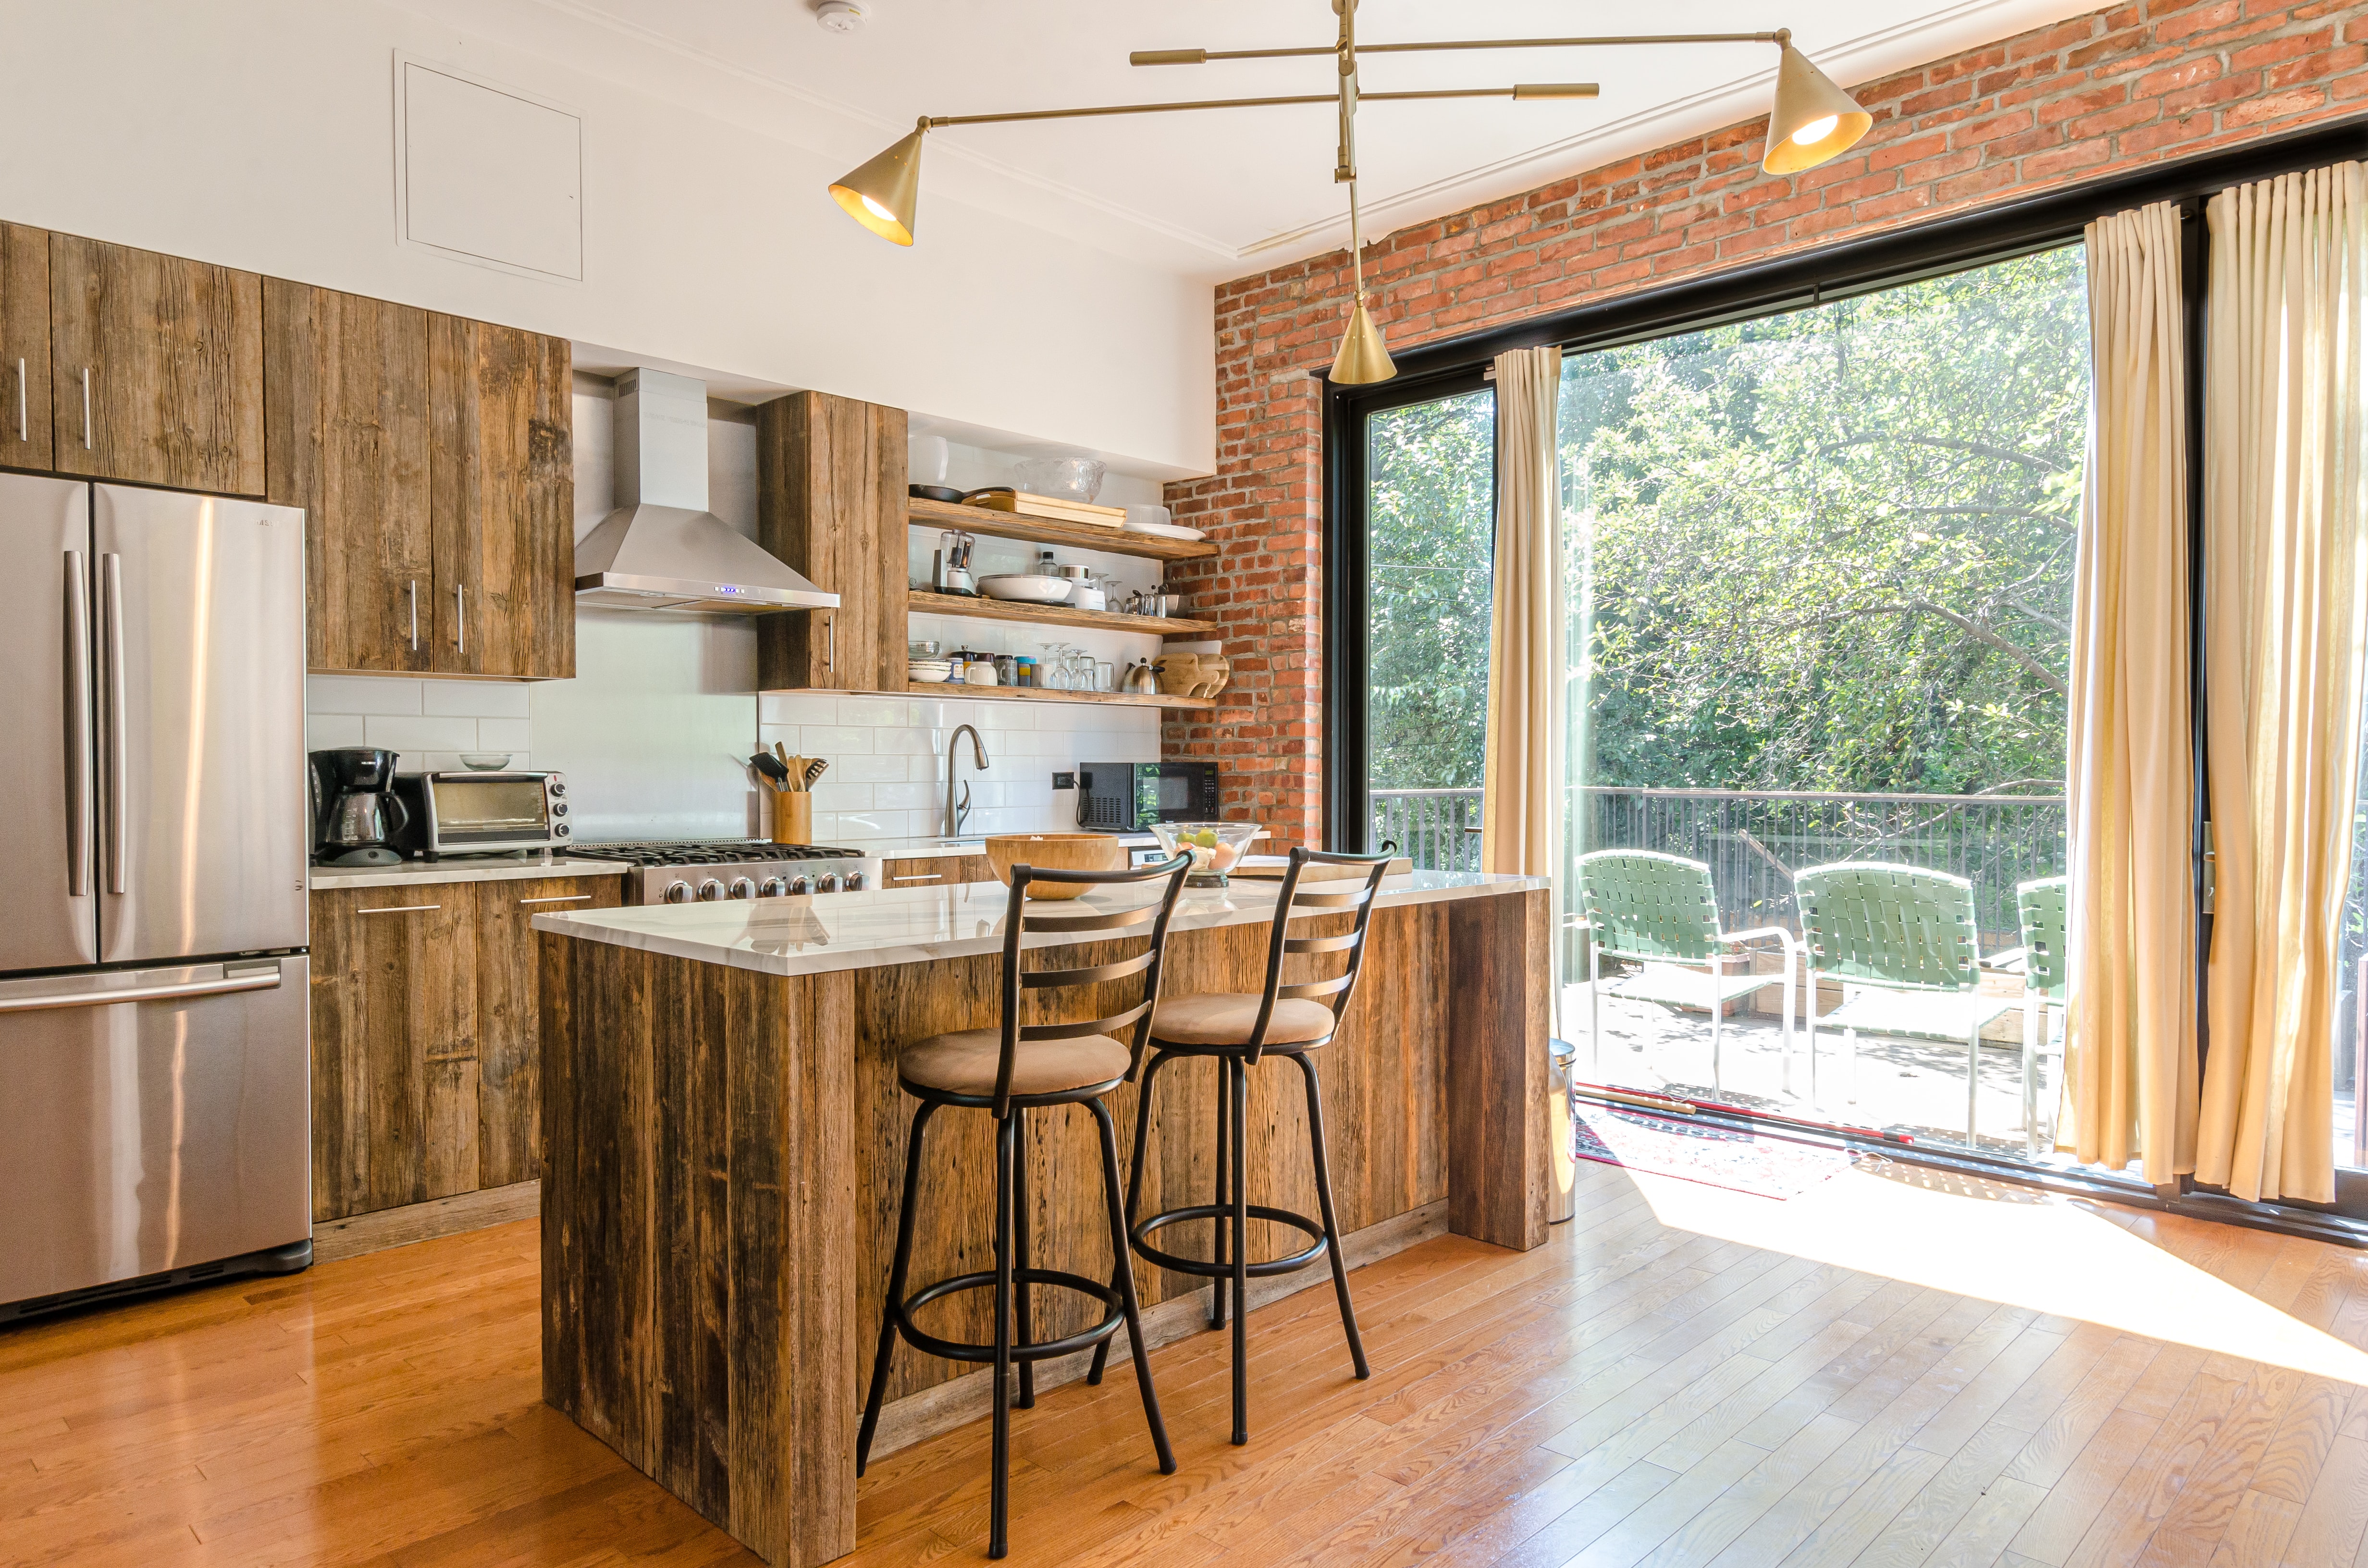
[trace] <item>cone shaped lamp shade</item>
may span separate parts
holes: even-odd
[[[1770,175],[1785,175],[1817,166],[1850,148],[1871,130],[1872,117],[1788,41],[1782,43],[1773,106],[1762,168]]]
[[[896,244],[908,246],[913,244],[921,149],[927,129],[926,124],[831,185],[830,193],[848,213],[871,232]]]
[[[1379,330],[1372,318],[1362,298],[1359,297],[1329,375],[1332,382],[1339,384],[1369,384],[1391,380],[1396,373]]]

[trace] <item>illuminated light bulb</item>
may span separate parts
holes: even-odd
[[[877,218],[884,222],[893,222],[896,221],[896,216],[892,210],[868,195],[860,198],[865,209]]]
[[[1810,146],[1830,135],[1839,126],[1839,115],[1828,115],[1804,126],[1793,133],[1791,139],[1794,143],[1804,146]]]

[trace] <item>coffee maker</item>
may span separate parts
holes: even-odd
[[[398,753],[374,748],[338,748],[310,753],[313,811],[312,858],[315,864],[351,867],[400,865],[403,858],[390,844],[410,821],[410,808],[393,791]]]

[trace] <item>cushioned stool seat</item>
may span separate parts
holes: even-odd
[[[1070,1091],[1124,1079],[1133,1061],[1128,1047],[1107,1036],[1094,1035],[1067,1040],[1023,1041],[1015,1052],[1009,1093],[1023,1096]],[[1001,1029],[989,1028],[931,1036],[908,1046],[898,1057],[898,1075],[905,1083],[959,1096],[993,1096],[996,1091],[1001,1048]]]
[[[1204,994],[1160,1001],[1154,1017],[1151,1034],[1156,1040],[1178,1045],[1247,1045],[1251,1038],[1264,997],[1256,994]],[[1331,1008],[1315,1000],[1290,998],[1277,1000],[1265,1040],[1269,1049],[1324,1040],[1334,1031],[1337,1018]]]

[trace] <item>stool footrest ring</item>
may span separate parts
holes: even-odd
[[[1130,1234],[1138,1254],[1161,1267],[1201,1277],[1232,1278],[1235,1273],[1235,1264],[1179,1257],[1153,1246],[1147,1238],[1154,1230],[1184,1221],[1207,1220],[1224,1223],[1234,1218],[1235,1206],[1212,1204],[1183,1207],[1150,1216],[1135,1225]],[[1248,1263],[1246,1272],[1248,1278],[1262,1278],[1299,1271],[1324,1257],[1329,1248],[1321,1223],[1288,1210],[1255,1204],[1247,1206],[1247,1218],[1290,1226],[1311,1237],[1312,1244],[1297,1254]]]
[[[1124,1323],[1122,1298],[1112,1286],[1064,1271],[1032,1268],[1014,1269],[1014,1284],[1066,1289],[1095,1298],[1110,1309],[1109,1315],[1094,1325],[1059,1340],[1014,1343],[1007,1352],[1014,1362],[1043,1360],[1091,1349],[1110,1337]],[[994,1345],[945,1340],[916,1327],[911,1313],[930,1302],[968,1290],[995,1288],[998,1278],[995,1271],[967,1273],[942,1279],[906,1298],[894,1308],[897,1327],[906,1341],[924,1353],[956,1361],[992,1363],[997,1355]]]

